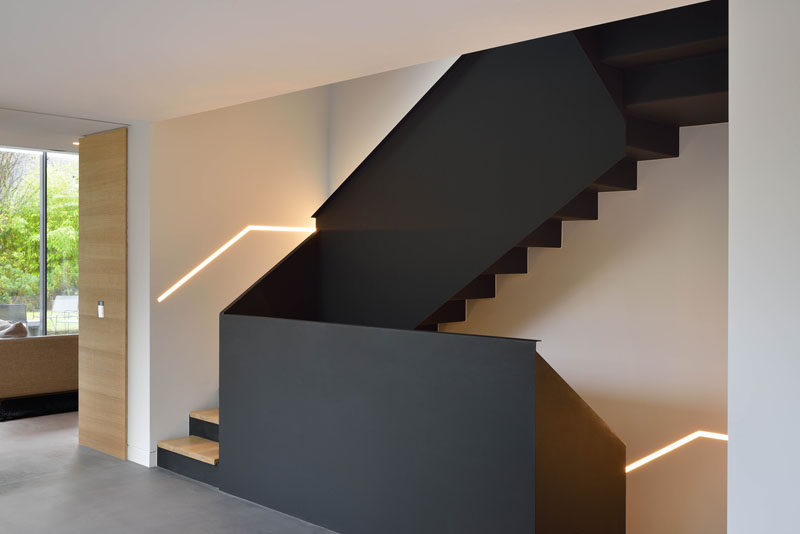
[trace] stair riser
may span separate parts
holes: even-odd
[[[158,447],[157,452],[157,465],[162,468],[215,487],[219,487],[218,476],[218,467],[163,449]]]
[[[658,123],[641,119],[629,118],[627,122],[626,138],[627,142],[626,150],[628,158],[639,161],[644,160],[670,158],[679,156],[679,126]]]
[[[520,247],[538,247],[561,248],[562,224],[560,219],[552,219],[547,221],[525,238],[522,242],[517,245]]]
[[[523,247],[515,247],[503,256],[486,270],[483,274],[487,275],[506,274],[527,274],[527,249]]]
[[[189,418],[189,434],[218,442],[219,440],[219,425],[202,420],[193,418]]]
[[[462,300],[456,301],[449,301],[446,303],[424,321],[420,324],[423,326],[436,325],[440,323],[461,322],[466,320],[466,303]]]
[[[632,191],[637,189],[637,160],[626,158],[619,162],[607,171],[591,185],[591,190],[600,192],[621,191]]]
[[[555,214],[554,218],[565,221],[576,220],[598,220],[598,195],[596,191],[587,190],[577,196]]]
[[[495,298],[495,279],[493,275],[480,275],[452,298],[451,300],[477,299],[490,298]]]

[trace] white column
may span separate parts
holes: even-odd
[[[797,509],[800,498],[800,457],[797,452],[800,441],[800,280],[800,128],[800,38],[800,3],[796,0],[730,0],[730,168],[729,233],[729,384],[728,531],[733,534],[798,532]]]

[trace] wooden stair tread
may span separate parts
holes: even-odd
[[[179,438],[167,440],[158,442],[158,447],[174,453],[178,454],[212,465],[217,465],[219,461],[219,443],[196,436],[187,436]]]
[[[202,420],[211,423],[215,424],[219,424],[219,408],[213,409],[197,410],[190,412],[190,418]]]

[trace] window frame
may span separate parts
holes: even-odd
[[[22,151],[30,153],[38,153],[39,157],[40,171],[39,181],[40,191],[39,230],[39,334],[31,337],[40,337],[48,335],[47,316],[47,302],[48,296],[47,285],[48,277],[47,268],[48,264],[47,245],[47,198],[48,192],[47,183],[48,153],[77,155],[78,153],[64,150],[52,150],[0,145],[0,150]]]

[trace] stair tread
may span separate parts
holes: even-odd
[[[219,461],[219,443],[203,438],[196,436],[187,436],[158,442],[158,447],[174,453],[178,454],[212,465],[217,465]]]
[[[213,409],[195,410],[190,413],[190,418],[202,420],[211,423],[215,424],[219,424],[219,408]]]

